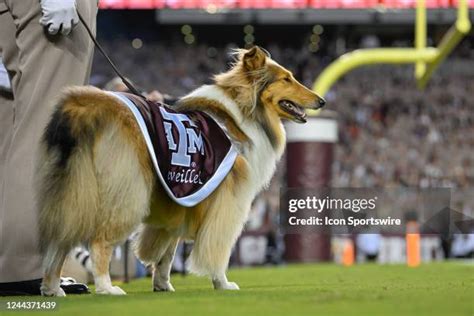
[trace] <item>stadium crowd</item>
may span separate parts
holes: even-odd
[[[417,90],[412,67],[373,66],[360,69],[349,74],[335,85],[328,95],[328,109],[338,113],[339,121],[340,140],[336,147],[336,159],[333,165],[333,185],[338,187],[409,186],[429,187],[434,186],[446,186],[458,188],[468,188],[474,184],[474,159],[472,155],[474,148],[474,102],[470,97],[470,91],[474,91],[474,74],[468,70],[474,68],[474,62],[460,58],[448,62],[432,79],[426,90]],[[203,45],[191,46],[176,43],[172,45],[146,43],[139,49],[133,48],[128,40],[107,42],[107,49],[126,74],[141,87],[149,91],[156,89],[163,93],[180,96],[202,84],[210,82],[211,75],[224,70],[231,59],[228,53],[232,47],[216,48]],[[310,87],[316,76],[328,62],[329,57],[322,57],[306,49],[280,48],[276,45],[267,47],[273,58],[293,71],[298,79]],[[101,86],[113,76],[108,65],[98,56],[93,68],[92,83]]]

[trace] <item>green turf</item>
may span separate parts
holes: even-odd
[[[123,297],[117,297],[90,295],[73,296],[57,299],[58,309],[48,314],[61,315],[141,315],[184,315],[191,316],[204,315],[241,316],[266,315],[270,316],[289,315],[461,315],[474,315],[474,265],[451,262],[425,265],[415,269],[399,265],[358,265],[348,268],[330,264],[308,265],[295,265],[272,268],[251,268],[230,270],[229,279],[238,283],[241,287],[241,291],[212,291],[209,280],[192,276],[184,277],[177,275],[172,278],[176,293],[152,293],[150,279],[144,279],[121,285],[128,295]],[[0,298],[0,304],[5,305],[5,300],[17,300],[21,298]],[[48,298],[36,298],[30,297],[29,300],[45,300]],[[0,314],[6,313],[3,305],[0,309]],[[42,315],[44,312],[33,312],[33,315]]]

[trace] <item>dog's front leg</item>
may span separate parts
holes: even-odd
[[[176,250],[180,238],[173,238],[169,243],[165,252],[162,257],[158,262],[154,264],[153,275],[153,289],[155,292],[160,291],[169,291],[173,292],[175,291],[170,281],[170,275],[172,264]]]

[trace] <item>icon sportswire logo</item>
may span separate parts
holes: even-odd
[[[171,164],[174,165],[186,167],[191,167],[191,154],[199,153],[204,156],[204,143],[201,132],[197,133],[194,128],[187,128],[184,124],[184,122],[188,122],[192,127],[196,127],[193,121],[188,118],[185,114],[167,112],[163,107],[160,107],[161,114],[166,121],[163,121],[163,125],[168,143],[168,147],[172,154]],[[176,128],[179,134],[177,143],[173,137],[173,124]]]

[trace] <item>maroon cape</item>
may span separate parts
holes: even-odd
[[[161,183],[170,197],[179,204],[188,207],[196,205],[210,195],[218,186],[232,168],[238,153],[228,136],[215,120],[205,113],[200,111],[178,112],[171,109],[163,104],[152,102],[128,93],[109,92],[114,96],[121,100],[132,112],[140,128],[145,140],[158,177]]]

